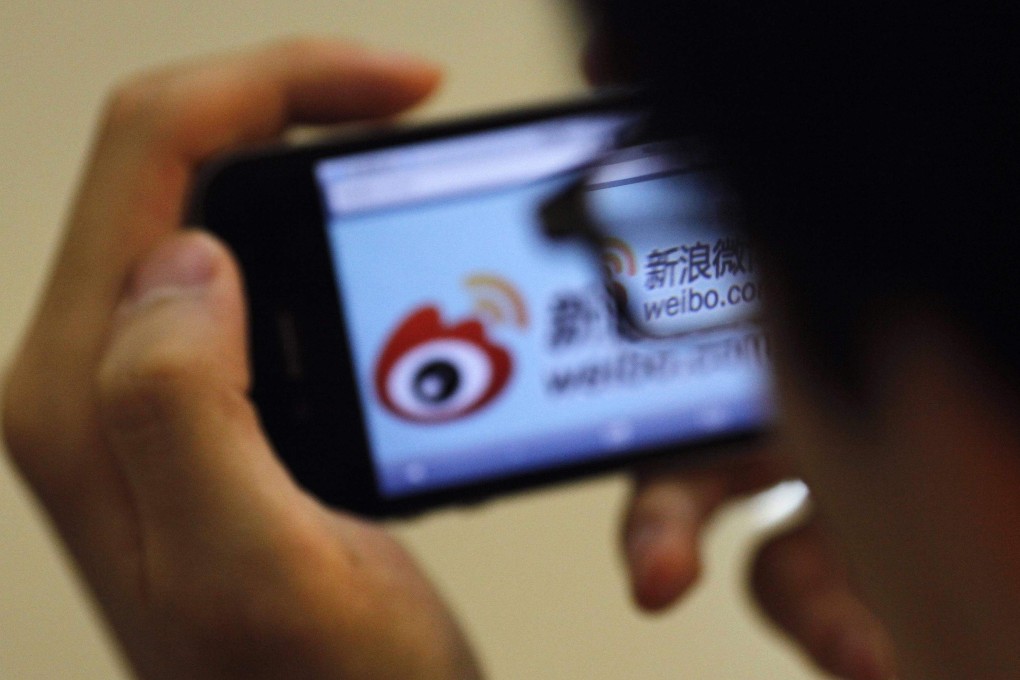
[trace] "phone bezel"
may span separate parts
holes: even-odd
[[[733,450],[732,444],[750,441],[762,434],[755,429],[683,442],[673,446],[628,451],[623,455],[491,479],[394,498],[380,495],[357,390],[325,225],[325,208],[314,172],[319,161],[345,155],[585,113],[640,112],[640,99],[629,93],[596,97],[487,116],[369,134],[360,137],[299,147],[264,149],[221,160],[201,173],[191,211],[193,222],[219,235],[234,250],[245,280],[254,379],[251,394],[271,442],[298,483],[323,501],[367,516],[382,517],[411,514],[443,505],[474,502],[486,497],[613,470],[684,451],[688,460],[702,458],[707,452]]]

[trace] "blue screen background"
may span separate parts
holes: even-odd
[[[384,495],[397,496],[613,455],[620,451],[656,447],[756,427],[771,417],[768,374],[759,353],[745,351],[762,337],[753,323],[678,339],[634,341],[617,333],[604,297],[598,261],[591,250],[577,239],[555,240],[545,236],[537,218],[538,205],[573,178],[561,175],[527,183],[391,208],[329,217],[328,232],[373,459]],[[377,395],[374,376],[380,352],[407,314],[428,304],[438,308],[446,325],[474,318],[483,320],[488,338],[508,351],[514,363],[508,383],[500,394],[475,412],[447,422],[425,423],[408,420],[388,410]],[[528,313],[527,325],[484,317],[476,308],[480,298],[506,307],[505,296],[465,285],[470,276],[479,274],[497,276],[514,286]],[[600,192],[600,202],[617,217],[631,207],[639,213],[656,189],[653,181]],[[563,299],[581,301],[583,313],[566,317],[581,330],[564,334]]]

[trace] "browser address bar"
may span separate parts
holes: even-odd
[[[613,130],[621,125],[622,121],[594,126],[590,122],[565,129],[561,122],[558,128],[517,130],[496,138],[450,140],[408,148],[403,156],[400,149],[387,149],[384,155],[341,158],[324,162],[317,170],[329,212],[336,216],[402,206],[434,199],[501,188],[539,180],[589,164],[607,150],[611,142]]]

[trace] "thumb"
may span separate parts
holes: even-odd
[[[101,368],[99,390],[103,433],[131,491],[142,526],[161,535],[186,540],[197,534],[215,540],[222,530],[234,535],[239,527],[250,527],[267,503],[278,507],[290,501],[296,490],[266,441],[248,395],[249,377],[243,297],[238,270],[227,250],[211,236],[198,232],[181,232],[168,237],[137,265],[117,312]]]

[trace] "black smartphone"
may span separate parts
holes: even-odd
[[[197,192],[195,219],[230,244],[242,266],[248,293],[254,374],[253,395],[270,438],[299,483],[326,502],[370,516],[399,515],[629,465],[660,455],[695,456],[766,431],[774,415],[765,336],[758,322],[758,285],[752,254],[732,223],[732,203],[694,143],[678,154],[655,143],[633,143],[646,117],[633,98],[599,98],[298,148],[264,151],[224,160],[208,170]]]

